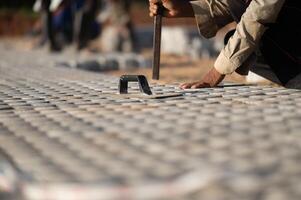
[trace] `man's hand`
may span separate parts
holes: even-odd
[[[194,13],[191,5],[189,1],[190,0],[149,0],[149,6],[150,16],[153,17],[157,15],[158,11],[158,7],[157,3],[160,2],[162,2],[164,9],[165,9],[163,15],[165,17],[173,18],[174,17],[193,17],[194,15]]]
[[[194,82],[192,83],[185,83],[181,85],[180,86],[181,89],[186,89],[193,88],[191,89],[199,88],[203,88],[214,87],[218,85],[225,77],[225,75],[221,74],[214,68],[212,68],[205,76],[201,81]]]

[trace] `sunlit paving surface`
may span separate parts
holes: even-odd
[[[1,151],[0,164],[0,192],[9,197],[19,197],[33,199],[222,199],[300,199],[301,149],[300,131],[301,125],[301,91],[267,86],[225,84],[225,87],[180,91],[177,85],[151,85],[153,92],[158,94],[179,93],[183,96],[153,99],[137,95],[138,89],[134,83],[129,89],[129,96],[118,95],[118,78],[105,75],[72,69],[48,66],[53,58],[37,51],[21,52],[0,48],[0,147]]]

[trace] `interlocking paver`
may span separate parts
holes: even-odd
[[[242,86],[228,85],[218,88],[186,90],[183,96],[158,99],[149,99],[118,95],[117,90],[118,79],[114,77],[64,68],[57,68],[50,64],[60,59],[37,52],[19,52],[12,50],[5,50],[0,46],[0,129],[0,165],[7,162],[2,156],[2,151],[16,170],[20,184],[14,185],[26,199],[44,199],[48,196],[59,199],[63,195],[72,199],[124,199],[124,194],[129,199],[289,199],[300,199],[301,149],[300,135],[301,131],[301,91],[267,86],[246,85]],[[161,85],[155,84],[151,87],[156,94],[184,93],[174,85]],[[129,92],[138,92],[137,86],[131,84]]]

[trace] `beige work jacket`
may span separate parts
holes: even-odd
[[[206,38],[210,38],[215,36],[219,29],[234,21],[238,21],[235,34],[230,39],[227,45],[223,48],[216,61],[214,66],[216,70],[223,74],[231,74],[239,67],[243,65],[254,52],[257,47],[262,36],[267,29],[267,25],[275,22],[280,11],[285,1],[286,0],[252,0],[249,5],[246,4],[246,0],[197,0],[191,2],[200,33]],[[243,14],[241,18],[237,20],[233,14],[234,13],[239,13]]]

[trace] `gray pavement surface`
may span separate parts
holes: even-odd
[[[267,86],[228,86],[210,89],[186,90],[182,96],[162,99],[149,99],[117,95],[117,78],[73,69],[59,68],[48,65],[54,57],[38,52],[20,52],[0,46],[0,197],[11,199],[199,199],[214,200],[227,199],[252,200],[263,199],[268,200],[301,199],[301,91]],[[177,85],[152,85],[152,89],[158,94],[184,92],[177,89]],[[137,87],[133,85],[130,91],[137,92]]]

